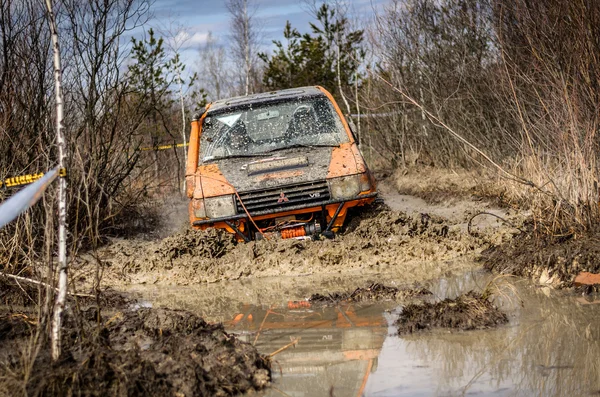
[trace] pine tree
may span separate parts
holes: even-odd
[[[165,132],[175,139],[168,129],[164,113],[165,109],[170,109],[174,102],[170,89],[171,85],[176,79],[177,68],[181,66],[178,57],[171,59],[167,57],[162,38],[156,38],[153,29],[148,30],[149,37],[139,41],[132,37],[132,58],[136,62],[129,66],[129,81],[138,100],[145,105],[141,108],[148,120],[148,132],[153,147],[158,147],[161,137]],[[154,150],[154,160],[155,178],[159,177],[158,151]]]
[[[276,47],[275,52],[271,57],[264,53],[258,55],[266,63],[263,78],[263,84],[269,89],[280,89],[311,85],[320,85],[333,92],[336,97],[340,98],[345,90],[350,93],[358,75],[357,71],[364,56],[364,50],[360,47],[363,40],[364,31],[360,30],[351,30],[348,19],[326,4],[322,4],[316,14],[316,23],[310,23],[311,33],[301,34],[287,21],[283,34],[288,43],[273,41]]]

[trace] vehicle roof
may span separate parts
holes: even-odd
[[[221,110],[251,104],[298,98],[303,97],[326,96],[317,86],[308,86],[306,87],[301,87],[261,93],[223,99],[212,102],[208,111],[210,113]],[[200,117],[196,116],[193,118],[196,119]]]

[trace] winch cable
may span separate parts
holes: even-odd
[[[268,236],[265,233],[265,229],[261,229],[256,223],[253,218],[250,214],[242,200],[236,188],[232,184],[225,180],[219,179],[213,177],[202,175],[200,175],[200,178],[205,178],[220,182],[225,184],[229,186],[233,189],[234,193],[238,199],[244,211],[255,228],[262,234],[265,239],[269,240]]]
[[[275,225],[266,227],[266,228],[262,229],[266,231],[271,231],[271,230],[291,227],[295,227],[300,225],[304,225],[312,221],[314,217],[314,212],[308,220],[299,220],[297,219],[293,221],[287,221],[281,222]]]
[[[257,230],[262,234],[265,239],[269,240],[269,238],[265,233],[264,229],[259,228],[258,226],[249,212],[246,208],[237,190],[234,187],[234,191],[236,196],[249,219]]]

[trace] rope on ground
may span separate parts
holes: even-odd
[[[506,224],[516,229],[517,229],[523,233],[525,233],[525,231],[520,228],[504,218],[500,216],[490,212],[483,211],[474,215],[469,219],[468,223],[467,228],[469,235],[473,236],[473,234],[471,228],[473,219],[480,215],[489,215],[497,218],[504,222]]]

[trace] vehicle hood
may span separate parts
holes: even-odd
[[[273,152],[272,156],[266,157],[223,159],[216,162],[220,171],[227,181],[234,186],[238,192],[244,192],[306,182],[325,180],[328,174],[332,156],[333,147],[320,147],[318,148],[295,148]]]

